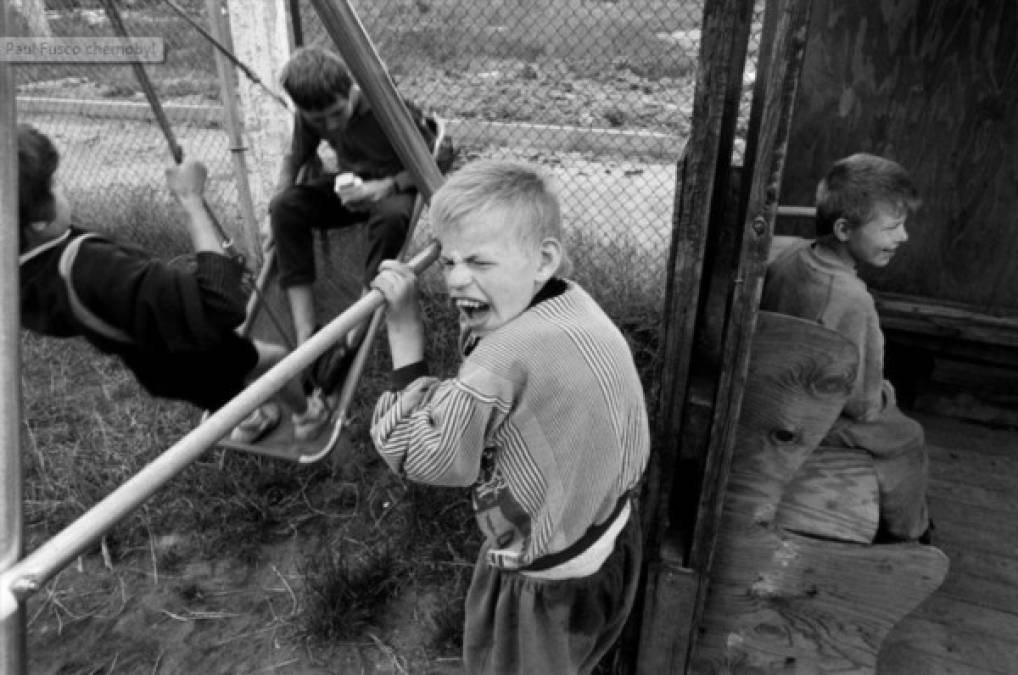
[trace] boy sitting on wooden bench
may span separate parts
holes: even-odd
[[[821,445],[861,448],[872,455],[880,492],[880,524],[876,542],[913,541],[930,544],[931,532],[926,503],[927,457],[922,427],[898,409],[893,388],[883,375],[884,339],[873,297],[855,270],[860,264],[884,267],[891,261],[898,247],[907,241],[906,220],[920,205],[919,196],[906,171],[898,163],[862,152],[837,161],[818,185],[816,201],[816,240],[800,240],[780,253],[768,266],[760,308],[817,322],[847,337],[859,349],[859,365],[851,396]]]

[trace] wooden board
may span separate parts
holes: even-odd
[[[988,635],[981,624],[994,619],[1006,619],[1006,614],[964,603],[941,600],[925,605],[890,635],[878,663],[887,663],[897,651],[899,645],[930,655],[944,662],[962,664],[971,669],[962,672],[978,672],[983,667],[986,671],[1008,675],[1018,672],[1018,651],[1015,647],[1014,635]],[[967,625],[957,623],[983,616],[985,621]],[[933,675],[939,671],[922,671],[922,675]],[[1014,620],[1002,624],[1014,628]],[[906,669],[905,673],[916,673],[920,671]],[[885,671],[897,675],[898,671]]]
[[[724,517],[694,661],[695,672],[874,672],[881,643],[894,626],[939,586],[947,572],[948,560],[938,549],[911,544],[871,546],[879,518],[877,480],[868,454],[857,450],[817,448],[849,396],[858,358],[853,346],[842,336],[815,323],[761,311],[754,343],[725,502]],[[813,536],[807,538],[788,531],[788,526]]]
[[[712,577],[711,598],[702,627],[704,632],[692,670],[698,673],[750,672],[759,673],[786,673],[875,672],[880,645],[893,626],[933,592],[943,579],[949,565],[946,556],[935,548],[908,544],[866,546],[828,542],[755,529],[740,531],[728,526],[726,534],[741,541],[740,546],[720,549]]]
[[[877,673],[883,675],[1009,675],[1004,671],[979,667],[958,658],[956,654],[930,653],[912,647],[906,643],[892,643],[889,639],[878,661]]]
[[[867,270],[863,276],[877,289],[994,308],[1018,309],[1018,228],[1014,227],[1018,196],[1014,188],[1018,142],[1018,73],[1013,65],[1018,55],[1018,5],[1008,0],[978,0],[871,2],[846,3],[833,0],[816,0],[784,182],[781,191],[783,204],[812,205],[817,182],[832,162],[859,150],[889,156],[910,170],[925,202],[909,229],[912,238],[885,270]]]
[[[684,671],[689,642],[692,638],[702,570],[682,570],[685,553],[690,544],[690,524],[696,519],[696,489],[701,458],[688,456],[696,444],[685,440],[682,427],[688,422],[687,400],[694,359],[693,346],[701,300],[702,276],[713,209],[715,220],[723,205],[715,201],[715,180],[728,177],[753,6],[736,0],[708,0],[704,3],[700,58],[693,104],[694,112],[690,137],[677,168],[677,181],[662,333],[662,363],[655,437],[658,450],[651,455],[644,503],[652,519],[647,533],[645,590],[633,614],[641,620],[637,672],[648,675]],[[711,409],[702,416],[709,428]]]
[[[787,486],[778,507],[775,523],[778,527],[792,532],[842,541],[869,544],[876,534],[879,520],[879,490],[871,456],[861,449],[821,447],[811,453]]]

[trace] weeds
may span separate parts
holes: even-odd
[[[300,572],[304,580],[306,601],[304,629],[311,638],[318,641],[351,641],[362,639],[366,631],[380,624],[386,603],[396,595],[402,586],[399,575],[395,573],[397,564],[393,556],[386,548],[370,549],[360,555],[354,554],[352,545],[345,545],[336,550],[327,549],[312,556]]]

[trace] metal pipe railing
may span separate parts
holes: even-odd
[[[18,258],[19,248],[17,168],[17,126],[14,77],[9,62],[0,59],[0,225],[0,257],[0,315],[3,319],[0,328],[0,480],[2,487],[0,498],[0,571],[6,570],[17,561],[23,550],[22,473],[20,438],[21,428],[19,328],[18,318],[20,314]],[[26,637],[24,609],[11,595],[0,590],[0,673],[16,675],[26,671]],[[7,2],[0,0],[0,36],[7,36]]]

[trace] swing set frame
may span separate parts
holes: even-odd
[[[17,675],[27,672],[25,602],[60,571],[228,433],[236,425],[356,327],[369,320],[385,303],[379,291],[371,290],[239,394],[98,503],[28,555],[23,557],[22,473],[20,440],[21,420],[19,322],[5,321],[0,328],[0,433],[4,436],[0,451],[0,474],[3,488],[0,497],[0,672]],[[422,197],[428,202],[443,179],[431,151],[417,131],[408,112],[380,60],[379,55],[348,0],[313,0],[312,4],[372,106],[381,125],[413,179]],[[17,222],[17,159],[15,83],[9,63],[0,61],[0,215],[4,222]],[[9,260],[0,269],[0,313],[7,317],[20,316],[17,270],[18,234],[16,228],[0,228],[0,247]],[[438,243],[431,243],[408,262],[415,271],[421,272],[438,258]],[[6,0],[0,0],[0,35],[7,35]]]

